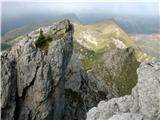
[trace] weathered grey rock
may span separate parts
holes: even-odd
[[[27,43],[23,45],[23,48],[21,48],[21,55],[20,53],[17,59],[17,79],[18,95],[21,96],[22,96],[24,90],[28,85],[29,87],[31,83],[35,77],[37,70],[40,65],[40,63],[42,60],[42,56],[40,50],[37,50],[37,49],[33,47],[32,40],[33,39],[30,39],[25,42]],[[17,51],[20,51],[18,48]]]
[[[15,68],[16,64],[14,58],[11,59],[13,60],[11,60],[7,58],[8,54],[7,52],[4,52],[2,56],[1,54],[1,109],[2,119],[9,120],[10,120],[14,119],[14,115],[16,104],[16,96],[15,98],[16,90],[16,75],[15,77],[16,72]]]
[[[54,81],[54,86],[56,86],[54,94],[54,114],[54,119],[57,120],[61,120],[62,114],[64,107],[65,100],[64,94],[65,78],[65,72],[67,68],[68,63],[70,60],[72,53],[73,47],[72,36],[73,32],[73,28],[71,24],[69,24],[69,21],[65,21],[60,24],[59,24],[58,29],[56,25],[55,25],[58,32],[61,31],[61,35],[62,33],[63,35],[64,36],[57,41],[55,37],[52,42],[50,44],[48,54],[48,60],[51,65],[51,74]],[[55,28],[54,29],[55,31]]]
[[[110,119],[109,117],[109,120],[144,120],[144,118],[141,114],[131,113],[124,113],[122,114],[113,115]]]
[[[134,90],[133,89],[134,94],[132,95],[136,96],[140,96],[138,98],[139,111],[148,118],[152,119],[156,119],[159,115],[160,111],[160,61],[156,62],[151,62],[144,64],[143,63],[139,69],[138,68],[138,73],[139,77],[138,78],[138,82]]]
[[[72,38],[73,30],[72,24],[68,20],[64,20],[60,22],[53,25],[53,30],[51,26],[51,30],[53,39],[50,43],[48,49],[48,55],[44,56],[43,52],[38,48],[36,48],[32,39],[32,36],[24,38],[13,46],[10,50],[2,53],[1,58],[1,64],[3,69],[1,73],[2,73],[2,104],[1,109],[2,107],[2,119],[5,120],[36,120],[41,120],[50,119],[61,120],[64,104],[64,85],[65,81],[64,77],[66,68],[72,54],[73,46]]]
[[[155,61],[157,62],[151,62],[142,64],[138,69],[137,71],[138,75],[138,82],[136,86],[132,89],[132,93],[131,95],[118,98],[114,98],[106,102],[105,101],[101,101],[98,105],[98,106],[91,109],[87,114],[87,120],[133,120],[158,120],[160,117],[159,112],[160,114],[160,61]]]
[[[65,76],[66,77],[65,88],[66,89],[72,89],[74,91],[78,92],[80,88],[81,84],[81,75],[80,71],[81,69],[80,64],[80,60],[78,58],[78,54],[74,53],[73,54],[67,68]]]
[[[74,53],[71,59],[66,72],[65,94],[65,103],[63,120],[75,120],[73,119],[81,120],[85,120],[86,118],[86,112],[91,108],[94,106],[96,106],[99,101],[106,99],[108,99],[108,95],[109,95],[106,84],[105,84],[103,80],[99,80],[97,79],[93,76],[87,73],[83,70],[82,70],[80,66],[80,62],[78,58],[78,55]]]

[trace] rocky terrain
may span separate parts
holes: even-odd
[[[129,47],[126,43],[124,47],[123,41],[120,42],[118,38],[114,40],[118,47],[113,47],[113,49],[109,49],[104,46],[103,49],[99,48],[99,44],[94,50],[92,46],[87,47],[75,39],[75,32],[77,26],[72,24],[69,20],[63,20],[47,27],[42,27],[43,35],[39,36],[39,30],[33,31],[26,35],[16,38],[11,48],[6,50],[1,53],[1,100],[2,120],[79,120],[92,119],[96,119],[95,115],[90,109],[94,107],[101,101],[112,99],[119,99],[114,97],[126,95],[131,93],[131,89],[137,84],[137,76],[136,71],[140,63],[137,60],[135,54],[135,49],[134,45]],[[88,38],[88,33],[85,32],[86,37],[85,41],[91,42],[87,39],[92,39],[93,35]],[[122,34],[126,36],[126,34],[117,29],[115,35]],[[37,45],[38,38],[42,38],[47,41],[42,41],[42,43]],[[156,66],[158,73],[159,67],[159,62]],[[146,67],[140,67],[138,71],[142,70]],[[126,98],[129,102],[132,96]],[[127,112],[126,117],[131,116]],[[88,117],[85,115],[89,110]],[[146,72],[151,69],[146,68]],[[156,80],[160,79],[158,75]],[[154,66],[153,62],[150,66]],[[114,114],[111,114],[107,119]],[[94,42],[99,38],[96,38]],[[127,39],[123,40],[127,42]],[[102,41],[103,43],[108,41]]]
[[[2,69],[1,74],[1,87],[2,85],[1,95],[2,105],[1,103],[2,115],[2,120],[42,120],[46,119],[65,120],[72,120],[77,119],[82,120],[86,119],[86,112],[94,106],[100,101],[108,98],[108,96],[111,96],[108,91],[107,87],[103,81],[99,81],[91,75],[86,73],[80,66],[80,61],[77,54],[73,52],[73,40],[72,36],[74,31],[73,26],[68,20],[65,20],[60,22],[53,25],[50,29],[52,33],[52,41],[48,44],[47,54],[45,54],[46,49],[37,48],[34,42],[34,38],[31,36],[27,36],[18,42],[13,45],[12,48],[6,51],[2,52],[1,57],[1,65]]]
[[[13,120],[11,119],[20,120],[28,120],[34,119],[38,120],[43,119],[61,119],[62,111],[64,107],[64,100],[63,98],[64,94],[64,90],[65,76],[64,74],[72,54],[73,41],[72,40],[73,28],[69,21],[63,21],[53,26],[52,31],[53,32],[63,31],[64,36],[58,39],[57,40],[54,36],[52,42],[50,42],[48,50],[48,55],[44,56],[43,52],[39,49],[35,48],[32,38],[30,37],[25,38],[11,48],[11,50],[3,52],[1,56],[1,60],[2,70],[1,72],[2,76],[2,89],[1,93],[2,99],[2,106],[1,104],[2,112],[2,119],[7,120]]]
[[[87,120],[159,120],[160,118],[160,61],[155,61],[157,62],[151,62],[145,63],[140,66],[137,71],[138,77],[138,81],[136,85],[132,90],[132,94],[124,96],[125,97],[114,98],[108,101],[101,101],[98,105],[98,106],[91,109],[87,114]]]

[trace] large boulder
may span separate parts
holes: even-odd
[[[87,114],[87,120],[159,120],[160,118],[160,61],[156,61],[154,62],[150,62],[142,64],[140,66],[137,71],[138,75],[138,82],[134,88],[132,89],[132,93],[131,95],[123,96],[125,97],[114,98],[108,101],[101,101],[98,105],[98,106],[91,109]]]

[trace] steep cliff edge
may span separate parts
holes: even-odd
[[[19,120],[32,120],[32,119],[36,120],[53,119],[53,118],[57,120],[61,118],[64,105],[64,82],[65,84],[64,74],[71,57],[73,48],[73,43],[72,39],[73,29],[72,24],[67,20],[65,20],[55,24],[50,30],[54,33],[61,31],[63,32],[63,36],[57,40],[56,34],[53,33],[52,40],[49,44],[48,49],[48,55],[44,55],[41,49],[35,47],[32,37],[28,37],[24,38],[17,43],[9,50],[2,53],[1,58],[1,63],[2,69],[1,73],[2,81],[1,79],[2,89],[1,93],[2,101],[2,106],[1,104],[2,112],[2,120],[13,120],[11,119]]]
[[[87,114],[87,120],[159,120],[160,118],[160,61],[155,61],[157,62],[151,62],[145,63],[140,66],[137,71],[138,75],[138,82],[136,86],[132,89],[132,93],[131,95],[123,96],[125,97],[114,98],[108,101],[101,101],[98,105],[98,106],[91,109]]]

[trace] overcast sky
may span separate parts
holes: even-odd
[[[3,1],[1,5],[2,9],[2,26],[5,30],[3,31],[7,31],[14,28],[28,24],[38,22],[43,22],[43,21],[55,19],[57,17],[62,16],[68,14],[74,14],[81,20],[83,20],[80,22],[89,22],[104,19],[120,17],[124,19],[125,20],[124,16],[125,17],[129,17],[132,21],[132,17],[135,18],[141,17],[148,16],[148,18],[154,18],[159,21],[159,5],[158,0],[51,0],[5,0],[1,0]],[[140,18],[140,20],[142,20],[143,21],[144,20]]]
[[[24,1],[29,2],[27,1],[34,2],[158,2],[158,0],[0,0],[3,1],[18,1],[23,2],[21,1],[26,2]]]
[[[47,12],[60,13],[73,13],[77,15],[80,14],[91,13],[110,14],[120,14],[139,15],[153,15],[155,16],[159,14],[159,11],[158,2],[131,2],[132,1],[130,0],[126,0],[130,2],[96,2],[92,3],[88,2],[56,2],[56,3],[52,1],[53,2],[2,2],[2,17],[9,18],[20,16],[25,14],[36,13],[45,13],[47,10]]]

